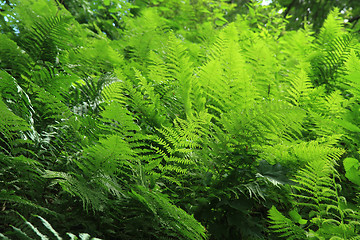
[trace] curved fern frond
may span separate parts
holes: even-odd
[[[12,226],[13,231],[10,235],[15,236],[21,239],[31,240],[36,239],[46,240],[51,239],[55,239],[60,240],[64,239],[53,227],[46,219],[38,215],[34,215],[34,222],[29,222],[26,218],[19,214],[18,213],[23,222],[22,226],[16,227]],[[80,233],[78,237],[72,233],[66,233],[71,240],[102,240],[99,238],[91,238],[90,234],[84,233]],[[6,238],[4,239],[8,239],[7,236],[0,234]],[[36,222],[35,224],[35,220],[37,220]]]
[[[289,102],[295,106],[303,105],[303,103],[305,103],[309,102],[309,95],[312,90],[312,84],[305,71],[301,70],[291,78],[290,82],[290,86],[287,91],[289,95],[288,100],[289,98]]]
[[[201,240],[206,239],[205,228],[192,216],[188,214],[183,210],[179,208],[174,205],[164,196],[154,191],[150,191],[140,186],[136,186],[131,192],[130,195],[132,199],[138,202],[145,208],[147,212],[158,225],[160,231],[159,235],[171,237],[175,237],[179,239],[188,239]]]
[[[303,220],[299,214],[292,216],[292,220],[285,217],[273,207],[269,212],[270,219],[275,232],[283,233],[282,236],[291,239],[304,239],[311,236],[322,237],[328,239],[348,239],[352,237],[357,236],[358,228],[359,213],[347,207],[345,198],[339,195],[340,186],[337,182],[339,179],[339,175],[334,166],[336,163],[334,158],[330,156],[326,159],[318,159],[310,162],[296,174],[294,181],[296,184],[291,186],[294,191],[290,194],[295,198],[295,204],[302,207],[302,211],[308,213],[309,221]],[[296,223],[305,224],[304,228],[299,231],[304,235],[303,238],[298,238],[299,228]]]
[[[31,131],[29,124],[23,119],[14,114],[6,105],[1,98],[0,94],[0,110],[1,114],[0,123],[0,149],[4,152],[8,154],[9,156],[16,155],[20,152],[21,153],[24,149],[21,148],[21,145],[27,143],[32,143],[27,138],[25,134],[26,131]]]
[[[52,17],[44,18],[34,23],[33,30],[34,31],[30,32],[27,38],[22,45],[22,48],[25,49],[35,62],[40,61],[47,61],[55,64],[58,60],[57,56],[60,51],[68,49],[71,47],[70,42],[71,36],[68,30],[69,24],[71,18],[62,16],[56,16]]]
[[[271,206],[273,207],[269,210],[269,216],[271,225],[270,228],[275,230],[272,231],[282,234],[280,236],[290,240],[302,239],[306,239],[306,231],[300,227],[295,224],[292,220],[286,217],[281,213],[277,210],[275,206]]]
[[[357,49],[357,42],[352,34],[343,31],[343,20],[339,16],[338,9],[334,9],[329,15],[322,28],[318,37],[317,47],[320,51],[318,56],[313,59],[312,64],[314,69],[315,77],[321,79],[313,79],[317,84],[321,84],[326,83],[331,85],[330,87],[338,86],[343,88],[343,83],[339,82],[341,79],[337,76],[344,71],[344,63],[348,60],[351,49]]]
[[[355,49],[355,44],[357,44],[352,35],[344,35],[344,36],[337,38],[331,42],[331,44],[328,50],[325,50],[324,56],[322,58],[318,63],[316,63],[321,75],[320,74],[323,83],[338,84],[336,81],[337,80],[339,71],[343,71],[343,65],[347,60],[349,56],[351,50]]]
[[[360,61],[357,55],[355,50],[351,50],[349,57],[345,64],[346,72],[347,74],[345,78],[348,80],[347,83],[348,87],[347,91],[353,94],[355,98],[355,99],[359,99],[360,95],[360,66]]]
[[[338,8],[334,8],[329,14],[322,27],[320,30],[320,33],[318,37],[318,41],[319,45],[328,46],[328,44],[332,42],[335,39],[342,36],[345,33],[344,28],[344,22],[342,18],[340,17],[339,10]]]
[[[0,69],[1,69],[9,73],[13,76],[18,78],[21,74],[26,75],[30,74],[29,73],[29,69],[31,69],[31,62],[29,56],[26,52],[22,51],[20,47],[17,44],[17,43],[10,39],[4,34],[1,34],[0,37],[1,46],[0,47],[0,57],[1,55]]]

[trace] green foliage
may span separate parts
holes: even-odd
[[[319,31],[324,22],[329,14],[335,7],[341,10],[341,15],[345,17],[353,26],[353,27],[358,28],[357,24],[359,19],[359,2],[351,0],[329,1],[322,1],[306,0],[302,1],[290,0],[274,0],[271,4],[278,3],[285,8],[283,13],[284,17],[290,18],[289,19],[288,29],[297,29],[311,23],[313,26],[314,30]]]
[[[50,239],[55,239],[59,240],[63,239],[59,234],[47,220],[40,216],[36,215],[34,216],[40,221],[39,226],[37,226],[27,220],[21,215],[19,215],[23,222],[20,227],[12,226],[14,231],[7,236],[16,237],[16,239],[39,239],[43,240]],[[72,233],[67,232],[66,234],[70,240],[101,240],[98,238],[91,238],[90,234],[84,233],[80,233],[78,237]],[[1,233],[0,237],[4,239],[11,239]]]
[[[349,180],[358,185],[360,185],[359,176],[359,162],[357,159],[353,158],[346,158],[343,162],[346,173],[345,175]]]
[[[233,1],[122,1],[118,0],[98,1],[73,0],[69,1],[15,1],[1,1],[0,42],[0,169],[1,237],[17,235],[21,238],[60,239],[68,232],[71,239],[90,239],[90,235],[109,239],[276,239],[280,236],[289,239],[356,239],[359,232],[358,193],[360,128],[359,51],[358,36],[345,28],[337,9],[333,10],[317,35],[307,26],[297,31],[286,31],[286,21],[278,7],[266,6],[254,1],[235,18]],[[19,220],[17,212],[24,216]]]
[[[326,160],[319,160],[310,162],[307,166],[298,172],[294,181],[297,184],[292,186],[295,192],[291,194],[295,199],[296,208],[302,208],[302,212],[305,219],[295,210],[289,212],[291,219],[286,217],[273,206],[269,212],[269,217],[272,224],[271,228],[276,232],[282,233],[281,237],[287,237],[287,239],[310,239],[314,238],[333,239],[352,239],[358,235],[359,227],[358,225],[359,213],[348,207],[345,201],[345,198],[339,195],[340,188],[336,180],[339,176],[334,168],[334,159],[330,158]],[[309,214],[306,217],[305,213]]]

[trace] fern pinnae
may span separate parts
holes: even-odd
[[[55,17],[44,18],[34,24],[33,31],[27,41],[27,45],[22,46],[29,51],[34,61],[43,60],[47,61],[54,62],[59,47],[65,49],[70,47],[66,44],[69,42],[70,36],[67,30],[68,24],[70,19],[67,17],[59,16],[53,16]]]
[[[271,206],[273,207],[269,210],[269,214],[270,222],[273,225],[269,227],[275,230],[273,231],[280,233],[282,237],[287,237],[287,239],[304,239],[306,235],[304,229],[301,228],[293,223],[290,219],[286,217],[275,208],[277,207]]]
[[[54,229],[48,221],[42,217],[37,215],[36,217],[38,217],[41,221],[44,226],[55,236],[57,240],[62,240],[62,239],[59,235]]]
[[[298,74],[294,75],[290,81],[291,86],[288,90],[288,94],[290,95],[288,98],[291,103],[295,106],[299,106],[304,100],[309,100],[309,95],[308,95],[311,90],[312,86],[310,79],[307,77],[307,73],[303,70],[300,70]]]

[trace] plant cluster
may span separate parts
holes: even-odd
[[[317,35],[308,24],[296,31],[286,31],[287,20],[282,17],[280,9],[255,2],[248,4],[248,13],[235,16],[235,5],[223,0],[176,1],[148,0],[131,1],[109,0],[100,1],[13,0],[1,1],[0,40],[0,215],[0,237],[11,239],[91,239],[165,239],[312,239],[358,239],[360,235],[360,215],[358,193],[360,182],[360,53],[359,36],[345,26],[337,8],[332,11]]]

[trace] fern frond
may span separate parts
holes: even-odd
[[[35,62],[40,61],[47,61],[52,63],[56,63],[57,56],[59,51],[67,49],[71,47],[69,44],[71,38],[68,30],[70,18],[62,16],[55,16],[53,17],[44,18],[34,23],[33,30],[28,36],[27,40],[23,44],[22,48],[25,49]]]
[[[301,104],[304,102],[310,101],[309,97],[309,93],[310,93],[312,89],[312,85],[310,80],[307,75],[307,74],[304,70],[300,70],[299,73],[293,76],[290,81],[290,85],[291,85],[287,92],[288,92],[289,96],[288,98],[291,103],[295,106],[303,105]]]
[[[324,101],[322,101],[322,107],[325,112],[327,112],[330,117],[335,118],[341,118],[346,111],[347,110],[343,107],[345,106],[347,102],[345,98],[342,96],[340,91],[336,90],[324,98]]]
[[[134,153],[128,143],[124,141],[123,137],[116,135],[111,135],[104,139],[100,139],[99,144],[86,149],[85,154],[89,154],[90,158],[89,164],[94,171],[102,170],[110,175],[118,171],[125,173],[121,168],[128,168],[132,166],[131,162],[134,158]]]
[[[339,9],[335,8],[330,12],[330,13],[324,23],[321,29],[320,28],[320,33],[318,37],[319,45],[327,46],[327,45],[335,39],[343,35],[344,33],[343,29],[344,23],[343,19],[341,18],[339,13]]]
[[[290,240],[295,239],[306,239],[306,234],[305,230],[294,224],[294,222],[285,216],[277,210],[275,206],[272,206],[270,210],[269,209],[269,213],[270,223],[273,225],[269,227],[275,230],[273,231],[282,234],[279,236],[283,237],[287,237],[285,238]]]
[[[23,51],[21,49],[17,44],[17,43],[8,38],[5,34],[1,34],[0,37],[1,46],[0,47],[0,57],[1,55],[0,69],[7,72],[16,77],[21,76],[21,74],[25,75],[25,76],[29,74],[29,69],[31,69],[31,62],[29,56]]]
[[[247,109],[252,107],[255,101],[259,96],[256,88],[250,77],[245,63],[245,59],[241,52],[237,38],[238,33],[234,25],[230,23],[221,33],[219,37],[219,45],[215,44],[212,49],[213,54],[209,58],[208,62],[203,65],[199,74],[199,81],[204,89],[204,93],[208,96],[207,105],[212,105],[219,108],[223,111],[228,111],[234,108],[243,108]]]
[[[121,80],[117,80],[105,86],[104,87],[101,93],[104,100],[109,102],[114,101],[118,101],[116,102],[120,103],[124,104],[126,100],[125,100],[123,83]]]
[[[132,191],[130,196],[135,200],[140,202],[146,209],[150,210],[149,213],[155,218],[153,218],[157,223],[162,230],[161,235],[175,236],[180,239],[192,239],[201,240],[206,238],[205,229],[200,223],[196,221],[194,217],[188,214],[183,210],[170,203],[170,201],[164,196],[159,193],[146,189],[140,186],[136,186]]]
[[[160,100],[160,95],[154,91],[154,87],[148,81],[141,73],[139,70],[135,70],[137,80],[139,81],[139,89],[135,88],[132,82],[125,82],[125,87],[126,91],[130,97],[130,105],[134,110],[138,116],[140,120],[142,119],[147,122],[147,131],[152,126],[151,132],[155,127],[159,127],[162,125],[170,125],[166,117],[166,111]],[[140,127],[145,124],[140,123]]]
[[[18,227],[12,226],[13,231],[14,232],[10,234],[23,239],[29,240],[38,239],[44,240],[55,239],[60,240],[64,239],[53,227],[46,219],[38,215],[33,216],[40,220],[40,223],[36,224],[29,221],[24,217],[20,214],[18,214],[26,226]],[[78,238],[74,233],[67,233],[71,240],[78,240],[76,239],[85,240],[102,240],[98,238],[91,238],[90,234],[84,233],[80,233]],[[0,233],[0,237],[4,236],[4,239],[9,239],[5,235],[1,234]]]
[[[244,56],[246,57],[246,61],[249,62],[248,67],[252,69],[248,71],[255,86],[257,92],[259,96],[270,99],[274,96],[278,97],[281,93],[279,90],[279,85],[282,84],[278,82],[279,78],[277,74],[280,70],[280,65],[278,60],[276,57],[277,54],[271,47],[272,42],[267,41],[261,38],[254,38],[249,45],[245,47],[245,51],[243,51]]]
[[[129,139],[129,141],[136,141],[136,132],[140,131],[140,128],[134,123],[134,118],[129,111],[125,108],[123,104],[116,101],[117,102],[111,102],[106,106],[104,108],[100,115],[103,117],[102,122],[103,124],[98,127],[119,133],[125,136],[132,136],[132,139]]]
[[[304,201],[307,205],[309,201],[315,205],[318,212],[320,211],[320,207],[326,204],[336,204],[337,199],[336,198],[337,194],[333,184],[332,178],[335,171],[332,166],[332,163],[325,160],[316,160],[307,164],[305,168],[299,171],[294,181],[300,185],[294,185],[293,188],[301,192],[306,192],[306,195],[298,194],[294,193],[293,196],[300,198],[307,199]],[[299,202],[300,206],[303,202]]]
[[[345,78],[348,80],[346,83],[349,87],[348,87],[347,91],[353,94],[358,98],[359,98],[360,94],[360,66],[360,61],[356,54],[355,50],[351,50],[349,56],[348,60],[346,61],[345,65],[347,72],[346,71],[347,74]]]
[[[304,142],[293,146],[291,150],[292,154],[296,156],[296,161],[300,161],[300,162],[304,163],[321,160],[322,161],[330,161],[337,162],[344,153],[345,151],[342,149],[333,147],[325,144],[321,144],[317,141],[310,141],[308,142]]]
[[[5,152],[9,155],[15,155],[23,150],[19,147],[24,143],[31,143],[31,141],[27,140],[25,133],[27,131],[31,131],[29,124],[23,119],[14,114],[6,105],[3,101],[0,94],[0,111],[2,115],[0,119],[0,149]]]
[[[87,212],[90,208],[94,210],[98,210],[102,208],[107,199],[103,191],[100,191],[101,188],[97,187],[97,183],[94,180],[94,178],[90,181],[79,174],[72,173],[58,172],[47,170],[44,173],[43,177],[52,180],[53,184],[59,184],[65,192],[69,193],[70,195],[79,197],[83,203],[83,207]]]

